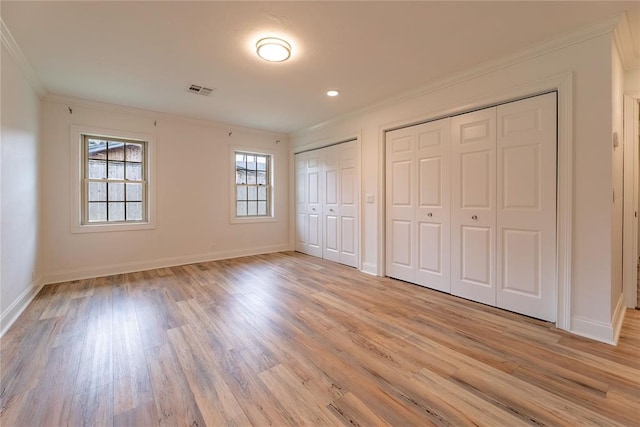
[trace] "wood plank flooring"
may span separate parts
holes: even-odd
[[[640,425],[640,311],[628,310],[618,348],[576,337],[555,329],[552,324],[520,316],[391,279],[371,277],[347,267],[295,253],[288,252],[133,273],[46,286],[1,341],[0,368],[1,426],[166,426],[265,426],[336,425],[365,426],[484,425],[488,426],[549,425]]]

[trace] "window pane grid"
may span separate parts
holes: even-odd
[[[85,159],[84,164],[84,170],[85,190],[83,191],[86,223],[109,222],[139,222],[145,220],[145,207],[146,182],[144,173],[145,165],[144,142],[133,142],[118,139],[94,137],[85,135],[84,140]]]
[[[236,217],[270,216],[270,198],[271,194],[270,173],[271,156],[262,154],[238,152],[235,152],[236,182]]]

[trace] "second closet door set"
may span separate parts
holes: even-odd
[[[356,141],[352,141],[295,155],[296,171],[296,250],[300,252],[337,262],[354,267],[358,267],[358,187]]]
[[[550,93],[386,133],[386,275],[490,305],[549,321],[555,321],[556,313],[555,277],[556,255],[556,93]]]

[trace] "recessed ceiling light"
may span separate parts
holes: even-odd
[[[256,52],[259,57],[267,61],[274,62],[282,62],[290,58],[291,54],[291,47],[289,43],[281,39],[273,37],[261,38],[256,44]]]
[[[339,91],[337,90],[330,90],[325,94],[330,97],[335,97],[339,95]]]

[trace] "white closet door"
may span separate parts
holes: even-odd
[[[450,292],[450,193],[450,148],[451,118],[440,120],[412,127],[415,134],[415,149],[414,162],[417,175],[415,225],[415,282],[426,287],[446,292]]]
[[[322,171],[323,157],[320,150],[316,150],[307,152],[307,200],[308,204],[307,215],[307,225],[308,229],[307,246],[307,254],[319,257],[323,257],[322,242],[323,235],[322,228]]]
[[[450,176],[450,148],[451,118],[436,121],[388,132],[386,136],[387,156],[387,275],[446,292],[450,292],[450,199],[449,194]]]
[[[338,210],[339,224],[339,263],[358,268],[359,239],[358,228],[359,192],[357,162],[357,156],[356,141],[352,141],[335,146],[339,154],[339,177],[338,200],[339,206]]]
[[[496,305],[496,262],[495,258],[496,250],[496,107],[452,117],[452,136],[451,193],[452,197],[451,234],[451,290],[452,294],[490,305]]]
[[[307,248],[306,249],[308,233],[307,220],[307,195],[306,190],[308,185],[307,180],[307,156],[305,153],[295,155],[296,175],[296,231],[295,250],[306,254]]]
[[[323,258],[333,261],[338,262],[340,258],[339,246],[340,238],[339,209],[339,151],[337,146],[332,146],[322,150],[324,159],[323,170],[322,172],[323,176],[324,203],[322,211],[323,213]]]
[[[415,215],[416,201],[414,189],[417,177],[414,158],[415,144],[415,133],[412,127],[386,132],[386,272],[388,276],[411,282],[415,282],[415,268],[416,262],[415,249]]]
[[[549,321],[556,321],[555,263],[556,248],[556,93],[544,95],[497,106],[498,133],[497,138],[497,169],[498,173],[497,212],[497,282],[497,306],[502,308]]]

